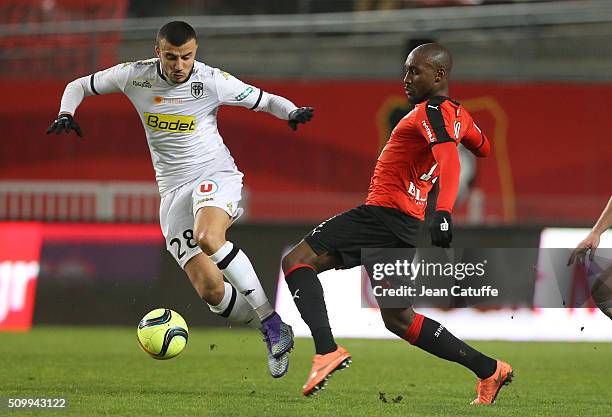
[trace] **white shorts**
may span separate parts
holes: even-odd
[[[160,210],[160,225],[166,241],[166,247],[175,259],[182,269],[192,257],[202,252],[195,241],[193,234],[195,214],[200,208],[212,206],[220,208],[227,212],[234,223],[242,214],[244,209],[237,207],[241,199],[242,179],[243,175],[231,161],[224,161],[220,163],[216,163],[197,179],[183,185],[168,193],[161,199]]]

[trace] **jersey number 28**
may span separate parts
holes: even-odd
[[[182,235],[184,239],[187,246],[192,249],[198,247],[197,243],[195,242],[192,229],[186,229]],[[178,260],[185,256],[186,252],[181,250],[182,241],[178,237],[173,239],[169,242],[172,247],[176,242],[177,248],[177,252]]]

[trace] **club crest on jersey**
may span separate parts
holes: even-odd
[[[204,90],[202,82],[191,82],[191,93],[194,98],[198,99],[203,96],[203,90]]]
[[[216,182],[212,180],[203,180],[198,186],[196,193],[201,196],[208,196],[213,194],[217,192],[218,188],[219,188]]]

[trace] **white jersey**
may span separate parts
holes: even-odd
[[[83,96],[121,92],[128,97],[136,109],[144,127],[161,196],[181,185],[199,177],[205,166],[215,159],[226,158],[233,160],[218,131],[217,124],[217,113],[220,105],[230,105],[246,107],[256,111],[264,110],[286,120],[289,112],[296,108],[291,102],[280,97],[265,93],[261,89],[244,83],[228,73],[196,61],[188,80],[178,85],[170,81],[162,74],[159,58],[121,64],[74,81],[79,81],[83,91],[76,92],[68,86],[64,94],[60,111],[74,112]]]

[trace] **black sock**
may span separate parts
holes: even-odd
[[[404,338],[412,344],[438,357],[461,364],[471,370],[481,379],[485,379],[491,376],[495,372],[497,365],[497,361],[482,354],[451,334],[446,328],[436,321],[421,315],[417,314],[413,323],[408,330]]]
[[[304,321],[310,329],[313,337],[317,354],[324,354],[335,351],[337,347],[333,337],[329,323],[322,287],[315,271],[310,266],[303,266],[289,271],[285,278],[296,305]]]

